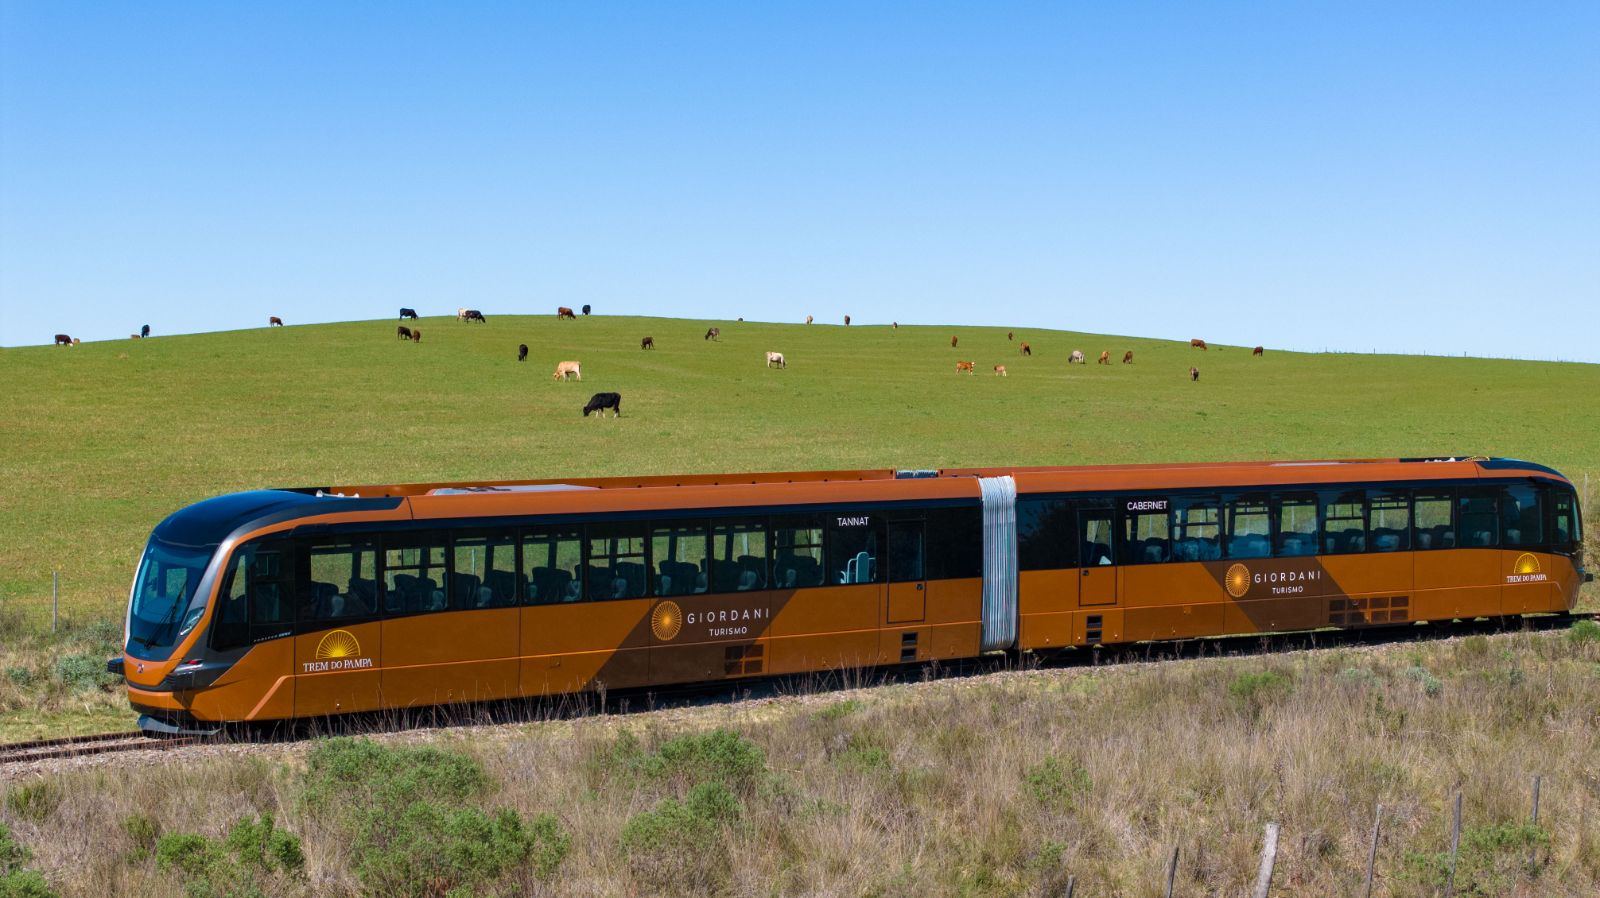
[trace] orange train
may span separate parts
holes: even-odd
[[[1578,500],[1570,482],[1547,466],[1480,457],[1416,459],[718,475],[370,486],[245,492],[206,500],[170,515],[153,531],[136,575],[126,621],[124,654],[108,665],[123,676],[144,729],[155,732],[210,730],[228,722],[285,720],[366,711],[962,658],[1000,651],[1043,652],[1104,644],[1571,611],[1584,579]]]

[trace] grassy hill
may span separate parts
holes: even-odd
[[[78,617],[119,614],[139,549],[152,526],[173,509],[220,492],[266,486],[687,471],[1071,463],[1474,453],[1520,456],[1553,465],[1578,481],[1600,476],[1600,366],[1481,359],[1276,352],[1254,359],[1244,347],[1214,345],[1203,352],[1175,342],[1020,329],[1009,342],[1004,328],[787,325],[669,319],[490,315],[487,325],[423,318],[420,345],[395,340],[395,321],[370,321],[0,351],[0,376],[14,400],[1,405],[0,605],[24,608],[35,623],[47,614],[52,569],[62,571],[63,608]],[[578,412],[593,391],[621,391],[623,418],[585,421]],[[564,358],[583,362],[583,383],[555,383],[550,372]],[[1135,352],[1134,364],[1094,365],[1105,350]],[[766,350],[785,352],[788,370],[764,369]],[[956,360],[975,360],[978,376],[956,375]],[[1068,366],[1072,349],[1083,349],[1091,364]],[[529,362],[515,362],[519,342],[530,345]],[[722,327],[720,342],[702,339],[711,324]],[[645,335],[655,337],[655,352],[638,349]],[[989,373],[996,362],[1009,367],[1007,379]]]

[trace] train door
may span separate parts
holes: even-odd
[[[296,677],[294,704],[296,717],[308,717],[377,709],[381,703],[381,679],[377,659],[381,658],[381,627],[376,595],[376,546],[370,539],[329,537],[303,542],[297,548],[295,667]]]
[[[1079,506],[1078,511],[1078,525],[1080,577],[1079,604],[1084,607],[1114,605],[1118,600],[1117,569],[1115,565],[1113,511],[1109,503]]]
[[[926,612],[925,542],[925,522],[921,520],[889,522],[887,545],[889,579],[886,623],[891,626],[923,622]]]

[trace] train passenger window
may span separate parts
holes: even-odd
[[[513,606],[524,591],[516,560],[516,541],[513,534],[502,532],[491,534],[459,534],[453,540],[453,566],[449,579],[449,606],[453,611]]]
[[[1345,491],[1326,491],[1320,494],[1320,515],[1323,538],[1323,554],[1341,554],[1364,552],[1366,547],[1366,535],[1365,492],[1360,490]]]
[[[1411,496],[1405,490],[1369,489],[1367,493],[1369,538],[1366,551],[1379,552],[1405,551],[1410,549]]]
[[[892,582],[911,582],[925,580],[925,521],[891,521],[888,526],[887,558],[888,568],[888,579]]]
[[[1215,560],[1221,558],[1220,521],[1220,500],[1214,496],[1184,496],[1172,499],[1172,554],[1175,561],[1204,561]]]
[[[256,640],[282,634],[287,626],[294,620],[294,608],[290,597],[293,591],[294,569],[294,554],[290,544],[275,541],[252,547],[250,595],[251,639]]]
[[[880,559],[880,533],[882,526],[878,519],[866,513],[835,513],[827,514],[828,534],[827,550],[828,580],[829,584],[855,584],[883,582]]]
[[[1074,503],[1078,522],[1079,546],[1078,558],[1083,566],[1101,566],[1114,564],[1115,529],[1113,524],[1114,510],[1110,500],[1078,500]]]
[[[710,592],[726,593],[766,589],[768,584],[767,559],[767,535],[765,522],[759,519],[745,520],[715,520],[711,526],[711,575]]]
[[[1442,549],[1454,548],[1456,543],[1453,515],[1455,504],[1454,490],[1448,489],[1419,489],[1414,492],[1413,501],[1414,545],[1417,550]]]
[[[1557,549],[1567,552],[1575,552],[1580,542],[1579,520],[1575,495],[1571,490],[1564,487],[1553,487],[1550,493],[1551,517],[1551,542]]]
[[[1227,556],[1231,558],[1250,558],[1269,557],[1271,553],[1271,517],[1268,496],[1264,494],[1245,494],[1225,497],[1227,528]]]
[[[376,548],[370,540],[319,540],[309,541],[306,548],[309,578],[299,582],[299,620],[319,622],[369,618],[377,615],[376,588]]]
[[[660,596],[688,595],[706,592],[709,586],[709,559],[706,522],[676,522],[653,525],[651,530],[652,554],[656,569],[653,594]]]
[[[582,598],[582,543],[579,531],[576,527],[564,528],[541,528],[524,531],[522,550],[523,580],[527,604],[548,604],[576,602]]]
[[[586,577],[588,598],[593,601],[639,598],[646,595],[648,564],[646,553],[645,527],[643,523],[589,524],[586,530]]]
[[[1170,560],[1170,516],[1167,499],[1134,498],[1121,500],[1123,529],[1122,550],[1122,564],[1158,563]]]
[[[1274,538],[1274,555],[1281,557],[1298,557],[1318,554],[1317,496],[1313,493],[1281,493],[1274,495],[1276,530]]]
[[[1461,537],[1459,543],[1462,548],[1495,547],[1499,541],[1496,504],[1499,490],[1493,487],[1464,487],[1458,491],[1458,512],[1457,519]]]
[[[211,646],[216,649],[223,650],[245,645],[250,642],[250,629],[248,600],[249,586],[249,569],[252,552],[249,548],[236,549],[229,569],[219,605],[214,614],[211,626]]]
[[[1545,545],[1543,529],[1544,513],[1542,509],[1544,489],[1536,484],[1513,484],[1502,487],[1500,498],[1500,510],[1502,529],[1502,545],[1510,547],[1535,547]]]
[[[983,553],[981,522],[981,508],[969,507],[930,509],[926,511],[926,576],[930,579],[959,579],[982,577]]]
[[[445,540],[443,535],[396,534],[384,540],[384,606],[387,613],[398,615],[442,611],[447,608],[446,591],[447,570]]]
[[[820,516],[800,515],[773,518],[771,522],[772,546],[772,580],[774,588],[785,589],[820,586],[824,583],[823,528]]]
[[[1076,567],[1076,550],[1077,543],[1072,507],[1066,499],[1021,499],[1016,503],[1018,552],[1019,569],[1024,570],[1046,570]]]

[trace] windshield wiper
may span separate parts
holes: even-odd
[[[163,619],[157,624],[150,637],[143,639],[136,639],[147,648],[151,647],[156,640],[156,635],[164,631],[174,620],[181,604],[183,604],[181,595],[175,597],[169,611]]]

